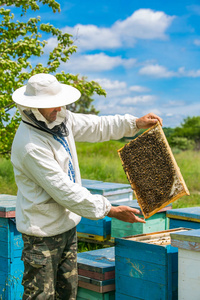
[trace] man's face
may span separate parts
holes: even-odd
[[[38,109],[41,114],[45,117],[47,121],[52,122],[56,120],[57,116],[57,112],[61,111],[61,107],[57,107],[53,108],[42,108]]]

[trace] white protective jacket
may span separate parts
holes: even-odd
[[[75,145],[75,141],[84,142],[99,142],[119,139],[125,136],[133,136],[138,132],[135,121],[137,119],[131,115],[101,116],[72,113],[68,111],[67,127],[69,131],[69,135],[60,141],[56,139],[50,134],[32,127],[22,122],[18,129],[13,142],[11,159],[14,169],[15,178],[18,189],[16,208],[16,222],[18,231],[29,235],[40,236],[51,236],[59,234],[69,230],[77,225],[81,221],[81,216],[91,219],[100,219],[105,217],[110,210],[111,204],[106,198],[101,195],[93,195],[85,188],[81,186],[81,180],[76,149]]]

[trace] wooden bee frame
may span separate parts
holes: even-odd
[[[148,218],[167,205],[178,199],[184,195],[189,195],[189,191],[185,183],[167,140],[159,122],[147,130],[142,134],[117,151],[122,162],[122,165],[133,190],[145,218]]]

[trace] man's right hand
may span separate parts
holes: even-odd
[[[140,214],[140,211],[137,209],[132,208],[128,206],[124,206],[122,205],[120,206],[116,206],[118,207],[111,206],[111,209],[107,216],[112,217],[110,218],[115,218],[122,221],[126,222],[133,223],[137,222],[146,223],[144,219],[140,218],[134,214]]]

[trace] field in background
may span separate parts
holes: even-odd
[[[128,183],[128,181],[122,167],[117,151],[119,149],[124,145],[124,142],[116,141],[109,141],[109,142],[90,144],[92,143],[76,143],[81,173],[82,178],[105,181],[123,183]],[[196,206],[200,206],[200,151],[183,151],[185,152],[175,151],[174,155],[182,174],[191,195],[182,197],[173,203],[173,208]],[[0,194],[9,194],[16,195],[17,191],[17,188],[15,184],[12,166],[10,160],[0,159]]]

